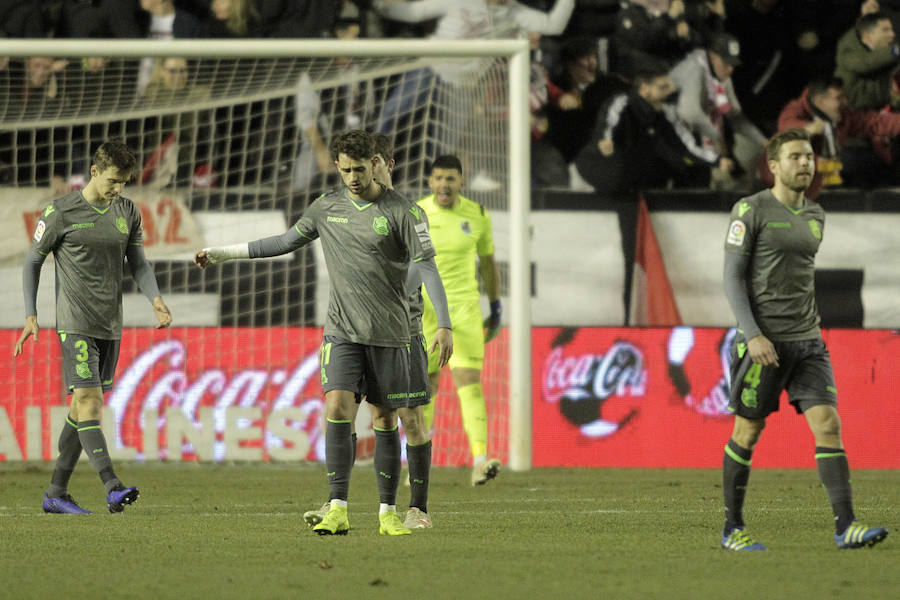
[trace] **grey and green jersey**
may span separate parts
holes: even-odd
[[[320,238],[331,285],[324,335],[336,336],[365,345],[396,347],[406,346],[410,339],[410,321],[406,278],[410,262],[433,258],[434,252],[423,212],[397,193],[387,189],[373,203],[352,200],[345,189],[329,191],[312,203],[294,226],[297,233],[308,241]]]
[[[422,332],[422,317],[424,310],[424,298],[422,292],[422,285],[420,284],[409,290],[408,304],[409,308],[409,333],[411,337]],[[424,223],[427,231],[428,225],[428,220],[424,211],[418,208],[416,204],[410,202],[410,208],[416,208]]]
[[[792,209],[779,202],[768,189],[736,202],[732,210],[725,245],[725,252],[745,256],[748,260],[745,275],[746,287],[752,313],[763,334],[773,341],[793,341],[820,337],[819,319],[814,292],[815,256],[822,241],[825,217],[824,211],[819,204],[806,199],[802,209]]]
[[[32,248],[44,257],[53,252],[55,260],[56,288],[56,317],[58,330],[101,339],[119,339],[121,335],[124,262],[129,246],[142,246],[141,220],[140,211],[131,201],[120,196],[103,208],[93,206],[86,201],[79,190],[61,197],[45,208],[35,230]]]

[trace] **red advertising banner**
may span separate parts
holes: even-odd
[[[321,442],[322,399],[317,353],[322,331],[310,328],[232,329],[183,328],[170,330],[132,329],[124,330],[114,389],[106,395],[105,406],[112,410],[113,424],[104,419],[104,427],[111,449],[129,458],[224,459],[260,460],[280,453],[286,458],[302,448],[304,458],[314,459]],[[14,377],[0,381],[0,410],[0,439],[4,433],[4,416],[15,435],[26,459],[37,459],[28,450],[39,447],[45,460],[50,459],[55,441],[50,440],[51,408],[65,405],[59,344],[51,330],[42,331],[39,344],[29,340],[24,354],[13,361]],[[168,441],[169,433],[184,438],[174,457]],[[19,332],[2,331],[3,344],[11,349]],[[38,409],[40,427],[29,427],[29,412]],[[39,430],[43,439],[38,447],[29,437]]]
[[[580,328],[533,328],[533,465],[538,466],[641,467],[719,467],[734,422],[727,410],[727,352],[723,352],[735,330],[678,327],[670,329]],[[843,440],[853,468],[900,468],[900,406],[896,397],[900,376],[900,335],[893,331],[830,330],[822,334],[831,353],[839,395],[838,407],[842,420]],[[815,467],[813,438],[803,417],[797,414],[783,395],[780,411],[770,416],[753,458],[753,467],[806,468]]]
[[[323,331],[318,328],[174,328],[169,330],[124,329],[114,388],[106,394],[103,424],[112,455],[121,459],[150,460],[324,460],[324,399],[319,377],[318,349]],[[51,460],[56,454],[55,434],[67,413],[58,340],[52,330],[43,330],[37,343],[29,339],[23,355],[11,360],[8,376],[0,379],[0,460]],[[471,458],[450,376],[444,375],[436,413],[433,464],[444,466],[467,466]],[[484,387],[488,402],[489,432],[493,454],[506,462],[508,416],[506,365],[495,342],[488,350]],[[362,409],[357,424],[359,461],[372,458],[374,448],[374,433],[368,411]],[[20,332],[15,330],[0,330],[0,345],[11,350]]]
[[[106,397],[104,425],[111,452],[124,459],[211,460],[323,460],[323,404],[317,356],[320,328],[183,328],[169,330],[129,329],[124,332],[115,387]],[[660,329],[593,328],[533,328],[533,465],[538,466],[643,467],[718,467],[734,420],[727,412],[727,347],[734,330],[679,327]],[[830,330],[824,333],[834,363],[845,442],[853,468],[900,468],[900,409],[895,396],[900,384],[900,334],[893,331]],[[51,432],[66,415],[58,344],[52,332],[45,329],[37,345],[30,340],[23,355],[12,361],[0,383],[0,460],[52,460],[56,442]],[[814,467],[813,440],[804,419],[782,398],[782,409],[770,417],[754,457],[754,467]],[[470,457],[449,375],[444,377],[436,413],[433,464],[451,466],[468,465]],[[507,365],[493,343],[488,348],[483,378],[488,406],[490,447],[505,462],[508,454]],[[371,425],[358,424],[360,460],[372,455]],[[11,350],[20,332],[0,329],[0,343]]]

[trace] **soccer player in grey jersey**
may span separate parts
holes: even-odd
[[[734,429],[723,456],[723,489],[725,505],[725,523],[721,540],[722,548],[733,550],[766,550],[765,546],[753,539],[745,529],[742,511],[750,471],[752,451],[759,440],[768,415],[778,410],[781,391],[787,390],[790,402],[798,413],[804,415],[815,439],[815,456],[820,480],[826,489],[835,515],[835,540],[839,548],[857,548],[878,543],[887,536],[887,529],[866,526],[856,521],[853,510],[848,462],[841,438],[840,419],[837,412],[837,394],[830,357],[820,333],[814,290],[814,261],[824,233],[824,210],[804,195],[814,176],[815,160],[808,133],[796,128],[773,135],[766,148],[768,165],[775,178],[774,187],[738,201],[732,209],[725,245],[724,285],[726,295],[740,328],[733,343],[729,407],[735,414]]]
[[[21,354],[26,340],[33,335],[37,342],[39,330],[36,302],[41,267],[48,254],[54,253],[56,281],[56,325],[62,349],[64,378],[71,400],[69,413],[59,439],[59,456],[43,501],[43,510],[48,513],[87,514],[67,492],[68,482],[83,449],[106,487],[108,511],[120,512],[139,497],[137,487],[125,487],[115,474],[100,423],[103,393],[111,389],[118,356],[122,325],[122,274],[125,258],[140,289],[151,302],[160,327],[171,325],[171,315],[160,295],[155,276],[143,253],[140,212],[130,200],[119,196],[135,168],[135,157],[120,140],[110,140],[97,148],[90,171],[91,178],[84,189],[67,194],[46,207],[34,233],[33,243],[26,257],[23,273],[26,313],[26,324],[14,350],[14,356]]]
[[[366,394],[372,409],[376,438],[375,464],[381,501],[379,512],[380,533],[390,535],[410,534],[396,513],[396,495],[400,469],[400,451],[396,409],[408,406],[409,366],[409,312],[406,287],[409,262],[429,262],[435,255],[425,223],[404,197],[374,181],[375,147],[371,134],[357,130],[344,133],[333,141],[331,152],[345,187],[325,193],[310,205],[293,228],[281,235],[227,247],[203,249],[194,258],[201,268],[230,259],[274,256],[293,251],[318,238],[322,244],[331,285],[322,350],[322,381],[326,399],[326,462],[332,506],[314,530],[321,535],[348,533],[347,497],[353,458],[351,424],[357,395]]]
[[[398,414],[407,437],[407,459],[409,467],[409,476],[405,481],[410,485],[410,502],[403,524],[409,529],[425,529],[433,526],[427,507],[432,446],[429,432],[425,424],[424,407],[430,400],[427,353],[433,353],[436,348],[440,348],[439,363],[442,368],[448,363],[453,349],[449,309],[442,283],[433,259],[411,263],[407,281],[410,323],[410,364],[409,407],[398,409]],[[392,172],[395,165],[392,140],[384,134],[374,133],[376,160],[374,175],[376,181],[393,190]],[[436,311],[439,325],[431,348],[425,349],[426,342],[422,330],[422,316],[424,309],[424,300],[420,290],[425,282]],[[313,527],[322,521],[330,508],[330,502],[326,502],[321,508],[304,512],[303,517],[308,526]],[[354,427],[351,434],[355,460],[357,438]],[[421,215],[427,226],[427,217],[422,210]],[[418,209],[417,205],[410,203],[410,208]],[[350,424],[356,423],[355,413]]]

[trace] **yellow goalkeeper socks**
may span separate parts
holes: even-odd
[[[458,388],[457,392],[460,400],[463,426],[468,437],[473,456],[486,455],[488,438],[486,406],[481,383],[474,383]]]
[[[425,426],[425,431],[430,435],[431,434],[435,416],[435,406],[437,395],[437,391],[432,396],[428,404],[424,406],[423,411]]]

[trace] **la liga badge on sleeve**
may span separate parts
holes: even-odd
[[[730,225],[726,243],[742,247],[746,231],[746,226],[741,220],[734,220]]]

